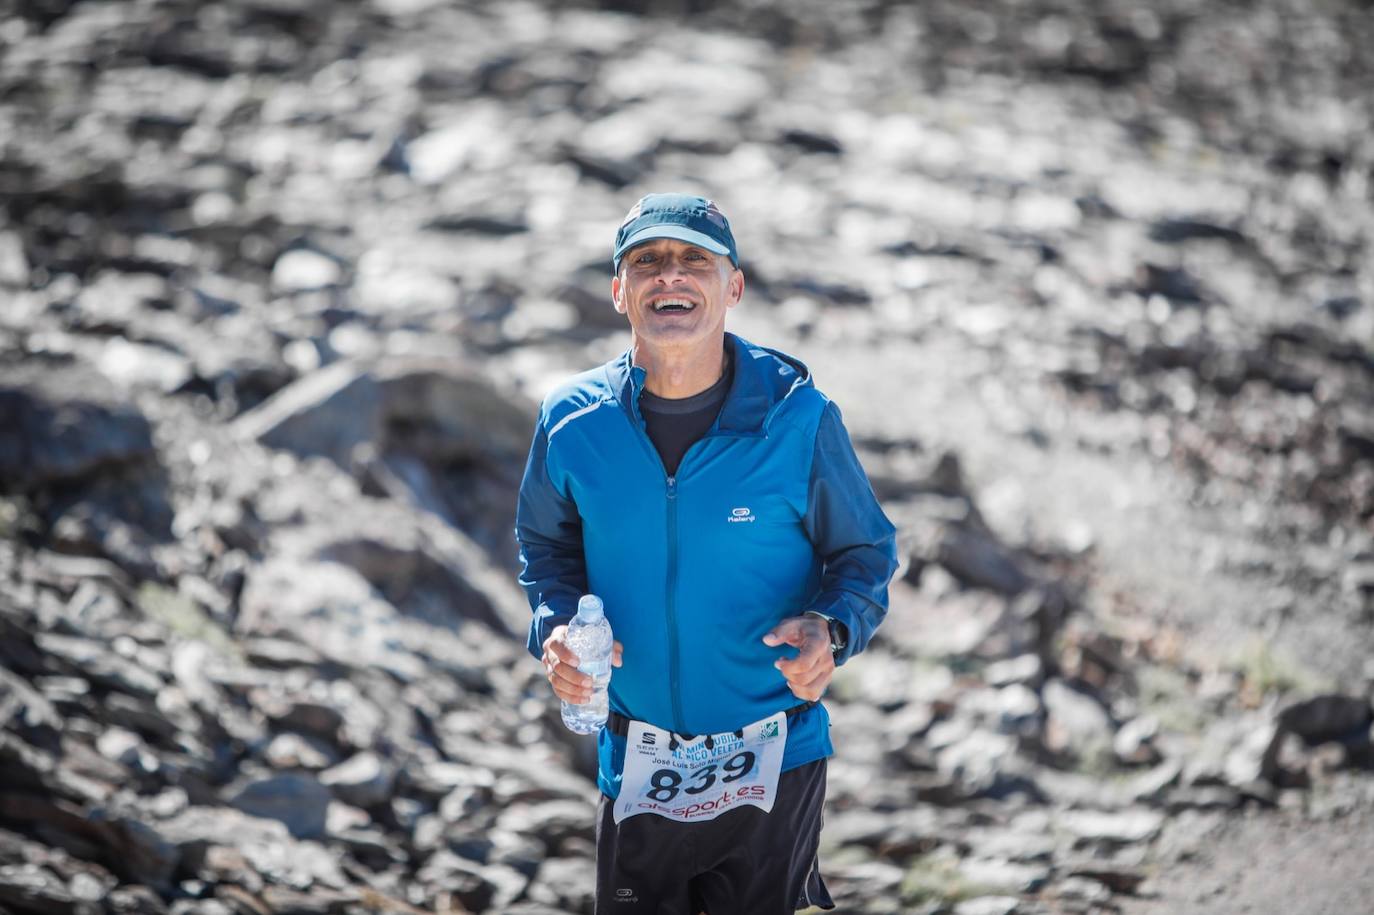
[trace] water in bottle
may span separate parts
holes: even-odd
[[[591,699],[586,704],[573,704],[562,701],[562,717],[567,727],[577,734],[595,734],[606,722],[609,710],[607,689],[610,680],[613,637],[609,622],[605,617],[602,601],[595,595],[587,594],[580,599],[577,614],[569,624],[566,639],[569,648],[578,656],[578,670],[593,676],[593,691]]]

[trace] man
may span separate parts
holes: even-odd
[[[591,697],[590,680],[564,638],[581,594],[599,594],[615,635],[610,720],[598,737],[597,913],[768,914],[813,905],[833,907],[816,868],[826,761],[832,752],[827,711],[818,701],[839,665],[864,648],[886,612],[888,582],[896,567],[894,530],[878,505],[836,410],[797,360],[725,333],[725,314],[740,301],[746,285],[730,224],[713,202],[684,194],[650,194],[632,207],[615,238],[611,298],[630,323],[631,345],[620,358],[564,382],[543,401],[520,493],[516,527],[524,568],[521,579],[535,611],[528,642],[560,699],[581,704]]]

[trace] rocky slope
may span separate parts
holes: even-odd
[[[842,912],[1343,912],[1370,894],[1374,613],[1374,317],[1370,17],[1361,4],[1021,3],[521,3],[22,0],[0,26],[0,913],[590,912],[593,799],[589,747],[568,734],[520,635],[528,611],[515,585],[511,509],[538,397],[552,380],[618,352],[626,336],[607,300],[609,238],[627,206],[645,189],[691,189],[717,198],[736,224],[749,286],[733,328],[799,355],[841,405],[879,496],[902,530],[904,563],[881,636],[832,686],[836,735],[823,863]]]

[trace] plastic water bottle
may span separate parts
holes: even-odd
[[[606,722],[609,709],[607,689],[610,680],[613,637],[610,625],[604,614],[604,607],[600,597],[587,593],[579,601],[577,614],[569,624],[566,641],[579,660],[578,670],[593,676],[593,690],[591,699],[586,704],[574,704],[562,701],[562,715],[565,725],[576,734],[595,734]]]

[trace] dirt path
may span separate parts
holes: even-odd
[[[1374,871],[1369,864],[1374,845],[1374,813],[1368,808],[1320,823],[1290,812],[1257,813],[1243,817],[1218,818],[1213,828],[1197,838],[1194,858],[1161,866],[1155,876],[1143,888],[1145,899],[1123,900],[1122,915],[1187,915],[1194,912],[1210,915],[1349,915],[1374,911]]]

